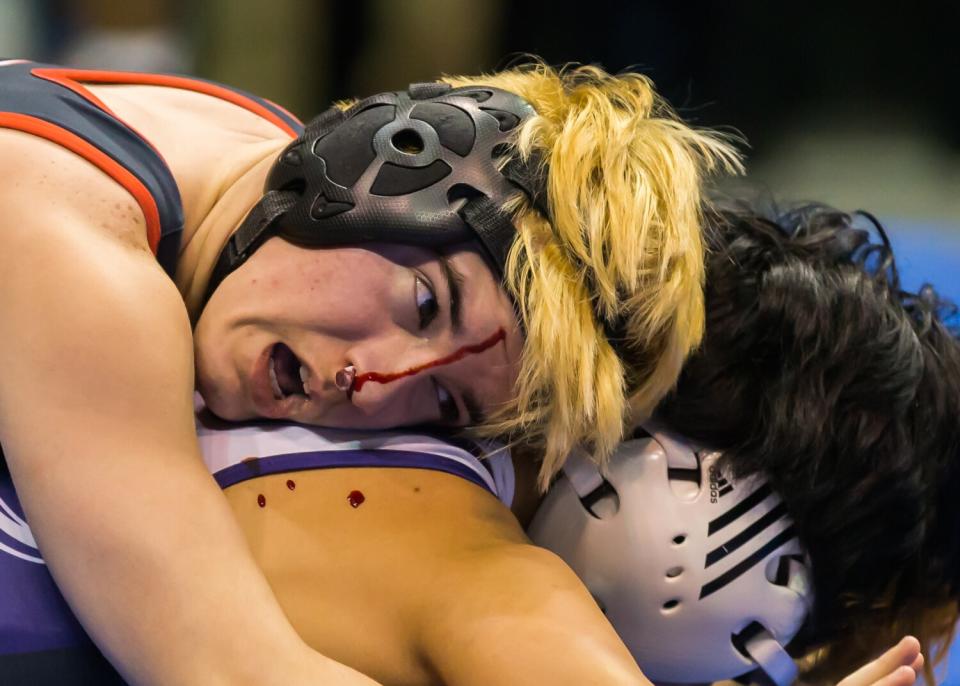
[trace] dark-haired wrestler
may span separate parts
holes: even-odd
[[[810,678],[834,678],[907,632],[920,638],[933,663],[946,652],[957,620],[960,595],[960,510],[953,494],[960,464],[960,343],[956,308],[926,285],[917,294],[903,291],[889,240],[869,214],[848,214],[813,205],[771,217],[741,211],[717,218],[723,237],[708,266],[706,345],[687,363],[676,390],[658,409],[658,418],[697,443],[724,452],[726,464],[737,477],[761,474],[782,497],[811,560],[816,602],[809,622],[792,649],[798,654],[823,646]]]
[[[0,442],[28,520],[57,582],[88,632],[125,677],[137,683],[369,683],[310,649],[292,628],[200,460],[193,428],[193,389],[197,385],[211,408],[227,419],[266,417],[318,424],[372,428],[414,424],[479,425],[490,434],[522,434],[542,447],[546,480],[574,442],[587,439],[607,454],[622,436],[627,409],[647,413],[674,382],[683,360],[702,334],[700,184],[708,168],[736,165],[733,152],[716,138],[680,124],[640,75],[611,76],[591,67],[558,72],[543,66],[425,86],[328,112],[305,128],[279,107],[221,86],[186,78],[70,70],[18,60],[0,61],[0,270],[5,282],[1,294]],[[612,635],[605,654],[617,679],[642,680]],[[631,336],[631,346],[614,350],[607,330]]]
[[[956,309],[927,285],[917,293],[904,292],[886,233],[869,213],[845,214],[822,206],[805,206],[779,214],[762,214],[745,205],[712,214],[707,286],[707,335],[702,349],[687,362],[676,390],[659,406],[655,424],[682,438],[679,460],[674,465],[678,479],[689,478],[690,469],[719,468],[719,474],[701,474],[703,489],[696,501],[730,498],[731,481],[758,480],[783,499],[778,502],[754,481],[748,509],[734,501],[704,532],[709,544],[702,568],[688,558],[687,569],[703,569],[698,600],[733,582],[725,563],[741,574],[753,551],[792,531],[806,558],[756,572],[769,599],[753,617],[761,626],[723,625],[725,636],[769,630],[775,634],[777,598],[763,585],[763,578],[789,585],[793,576],[813,593],[811,607],[798,636],[782,643],[803,662],[804,682],[830,683],[907,632],[919,637],[930,656],[925,677],[934,684],[931,667],[947,652],[958,616],[958,511],[952,495],[960,451],[960,342]],[[636,539],[643,526],[622,512],[608,519],[598,521],[584,514],[555,520],[579,535],[532,531],[533,538],[564,556],[602,604],[627,597],[627,606],[638,615],[638,594],[630,594],[629,571],[618,567],[618,556],[591,555],[591,537],[604,537],[608,546]],[[548,495],[603,505],[608,497],[636,500],[644,492],[633,476],[637,468],[620,456],[612,463],[610,492],[583,482],[596,468],[585,463]],[[607,615],[634,652],[643,645],[643,635],[623,612]]]

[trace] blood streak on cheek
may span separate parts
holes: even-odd
[[[375,383],[386,384],[407,377],[415,375],[425,370],[451,364],[460,360],[469,355],[482,353],[505,339],[506,333],[504,329],[500,328],[492,335],[486,339],[476,344],[463,346],[449,355],[400,372],[384,373],[372,371],[357,375],[354,380],[351,392],[360,392],[365,384],[371,381]]]
[[[353,490],[348,494],[347,499],[350,505],[355,509],[359,507],[365,500],[365,496],[361,491],[357,490]]]

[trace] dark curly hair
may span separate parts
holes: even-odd
[[[960,351],[955,310],[926,285],[916,294],[903,292],[887,235],[873,216],[863,212],[848,214],[817,204],[765,216],[745,205],[711,212],[706,296],[707,326],[703,348],[688,361],[676,389],[657,410],[661,421],[698,442],[724,452],[728,467],[736,476],[762,475],[781,495],[812,560],[815,606],[806,626],[791,647],[797,655],[816,651],[808,679],[835,679],[908,633],[919,636],[929,657],[935,645],[945,648],[957,619],[960,582],[960,480]]]

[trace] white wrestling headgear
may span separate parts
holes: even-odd
[[[678,438],[656,431],[653,436],[625,441],[613,455],[605,478],[583,452],[572,454],[538,510],[528,532],[533,542],[560,555],[589,589],[647,677],[656,682],[701,683],[733,678],[760,668],[779,686],[794,682],[798,668],[783,647],[797,634],[812,603],[808,562],[779,497],[762,481],[751,479],[734,482],[717,467],[718,452],[698,452]]]

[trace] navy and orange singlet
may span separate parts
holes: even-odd
[[[180,195],[172,174],[160,154],[148,141],[118,117],[87,88],[85,84],[116,85],[148,85],[181,89],[201,93],[227,101],[265,118],[293,138],[301,132],[302,124],[290,113],[267,100],[208,81],[180,76],[73,69],[41,64],[23,60],[0,60],[0,128],[15,129],[49,140],[75,153],[93,164],[123,187],[135,198],[145,217],[149,245],[163,268],[172,275],[176,263],[183,217]]]

